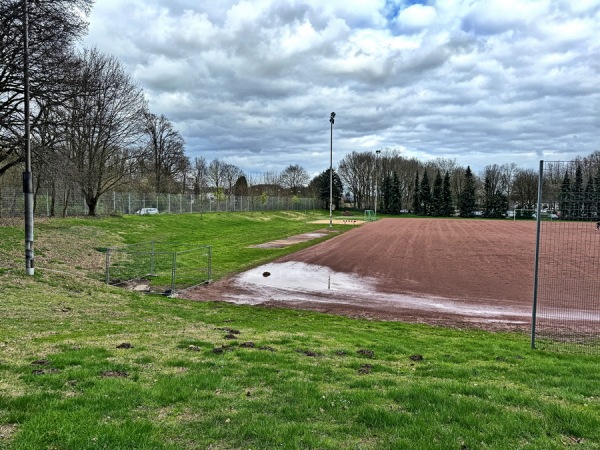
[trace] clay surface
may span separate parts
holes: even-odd
[[[196,300],[221,300],[239,303],[308,309],[348,316],[498,330],[528,330],[531,322],[536,226],[532,221],[438,219],[384,219],[370,222],[320,244],[208,286],[201,286],[188,291],[182,296]],[[262,276],[269,271],[270,277]]]

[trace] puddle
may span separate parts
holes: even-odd
[[[247,304],[259,304],[269,302],[306,302],[389,308],[404,308],[434,312],[444,314],[455,314],[467,316],[480,317],[487,321],[505,321],[508,317],[523,316],[523,321],[515,321],[515,323],[526,323],[530,314],[528,308],[496,307],[485,304],[478,304],[440,297],[411,295],[396,293],[382,293],[377,291],[377,280],[373,278],[366,278],[353,274],[337,272],[325,266],[307,264],[303,262],[292,261],[283,263],[270,263],[253,269],[238,275],[232,281],[236,287],[242,289],[244,293],[231,294],[227,297],[236,303]],[[270,276],[264,276],[267,271]]]
[[[336,272],[326,267],[298,262],[288,262],[284,263],[275,263],[267,264],[243,273],[235,278],[235,284],[245,289],[260,288],[267,288],[285,291],[319,294],[325,294],[330,291],[350,293],[363,290],[367,292],[374,289],[375,284],[374,280],[365,279],[351,274]],[[269,277],[262,276],[266,272],[270,273]]]

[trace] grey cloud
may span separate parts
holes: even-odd
[[[103,0],[97,17],[93,17],[89,43],[122,59],[148,94],[153,112],[169,116],[185,137],[189,156],[217,157],[240,165],[244,170],[260,172],[266,167],[281,170],[291,163],[302,163],[312,173],[323,171],[328,162],[330,110],[338,114],[334,130],[334,163],[351,151],[375,151],[370,142],[378,148],[403,146],[406,155],[457,157],[459,163],[472,165],[499,162],[534,163],[539,156],[598,150],[600,95],[597,86],[600,57],[596,39],[600,25],[589,11],[581,13],[587,31],[577,36],[556,36],[552,25],[580,17],[566,8],[543,23],[535,19],[536,10],[526,17],[493,18],[459,0],[455,10],[448,11],[429,1],[438,10],[434,21],[421,33],[393,34],[394,24],[375,6],[371,12],[349,11],[330,3],[272,1],[264,7],[264,13],[254,20],[232,20],[231,2],[153,0],[133,3]],[[289,40],[302,24],[311,24],[311,33]],[[187,30],[182,24],[197,22],[201,28]],[[577,134],[577,146],[566,145]]]

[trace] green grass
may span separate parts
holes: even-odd
[[[307,223],[306,217],[256,213],[195,216],[169,216],[55,220],[35,225],[40,268],[34,277],[26,277],[21,269],[21,230],[9,227],[0,227],[0,261],[10,260],[15,268],[0,271],[0,449],[185,449],[200,448],[223,449],[397,449],[600,449],[600,378],[597,357],[530,351],[528,336],[351,319],[309,312],[181,300],[142,295],[105,286],[93,276],[100,247],[152,239],[178,241],[185,238],[213,246],[220,276],[261,263],[291,250],[247,250],[247,245],[284,237],[324,226]],[[116,348],[126,342],[132,348]],[[224,338],[233,332],[235,339]]]

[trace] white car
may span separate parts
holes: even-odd
[[[143,208],[139,210],[134,214],[143,215],[159,214],[159,210],[156,208]]]

